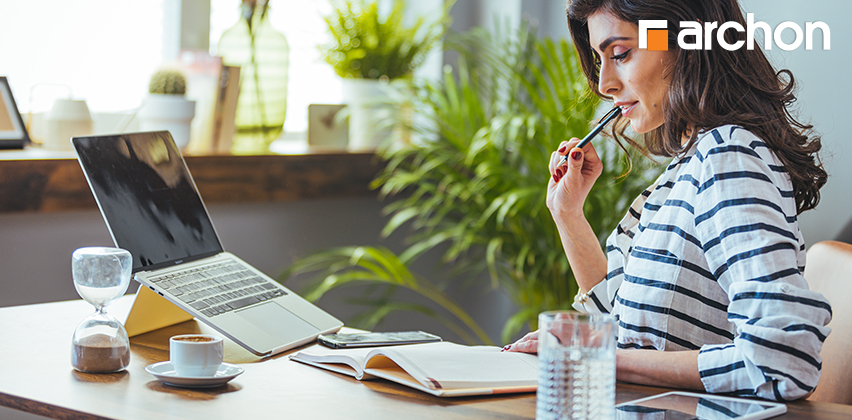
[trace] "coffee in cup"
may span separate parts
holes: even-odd
[[[170,362],[179,376],[190,377],[207,377],[215,375],[223,360],[224,347],[222,338],[217,336],[201,334],[188,334],[170,337]]]
[[[187,335],[183,336],[178,336],[174,338],[176,341],[197,342],[211,342],[215,340],[215,338],[207,336],[193,335]]]

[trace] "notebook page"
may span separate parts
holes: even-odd
[[[538,360],[535,355],[511,352],[502,352],[499,347],[481,346],[470,347],[447,342],[432,343],[402,346],[374,350],[374,353],[385,354],[429,388],[467,388],[500,387],[535,385],[537,381]]]
[[[316,344],[290,356],[290,358],[299,361],[308,362],[315,365],[318,364],[346,364],[354,369],[357,377],[363,372],[363,368],[367,355],[372,349],[368,348],[340,349],[333,349]],[[329,368],[331,370],[337,370]]]

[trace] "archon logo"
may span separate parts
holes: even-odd
[[[804,32],[798,24],[788,21],[780,23],[774,30],[767,23],[759,21],[755,22],[753,13],[748,13],[746,28],[736,22],[725,22],[720,25],[716,22],[707,22],[691,21],[681,22],[677,40],[680,48],[686,50],[710,50],[713,44],[713,32],[715,31],[716,44],[726,50],[731,51],[739,49],[745,44],[750,51],[754,49],[756,29],[761,29],[764,36],[764,50],[772,50],[772,40],[782,50],[791,51],[800,47],[804,39],[806,50],[812,50],[815,29],[819,29],[822,36],[823,50],[830,50],[830,29],[826,23],[819,21],[806,23]],[[668,23],[664,20],[639,20],[639,48],[654,51],[668,51]],[[729,30],[747,34],[745,39],[730,43],[725,38],[725,34]],[[792,30],[794,37],[793,42],[787,42],[781,37],[785,30]]]
[[[654,51],[668,51],[668,36],[667,21],[663,20],[639,20],[639,48]]]

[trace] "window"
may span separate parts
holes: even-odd
[[[165,42],[179,42],[163,39],[179,30],[164,27],[179,24],[180,19],[173,16],[172,0],[41,0],[33,1],[0,1],[0,75],[7,75],[21,113],[48,111],[56,98],[70,96],[85,100],[93,113],[131,112],[139,106],[147,93],[147,85],[151,74],[166,61]],[[270,0],[270,22],[274,28],[285,35],[290,46],[288,104],[285,132],[290,136],[302,137],[307,128],[307,108],[310,103],[341,103],[341,83],[331,67],[321,59],[318,46],[328,41],[323,17],[331,13],[331,4],[327,1],[302,1]],[[210,0],[210,53],[215,54],[218,41],[223,32],[238,22],[240,0]],[[417,13],[437,8],[442,0],[430,0],[409,3]],[[436,52],[433,66],[433,73],[440,75],[440,53]]]
[[[79,99],[85,99],[93,112],[114,112],[137,108],[147,91],[147,83],[150,75],[162,61],[163,39],[163,0],[132,1],[128,0],[41,0],[36,2],[26,1],[3,1],[0,5],[0,74],[7,76],[21,112],[43,112],[50,108],[54,99],[70,95]]]
[[[288,85],[288,96],[287,115],[285,123],[285,134],[304,133],[307,129],[307,106],[312,103],[341,103],[341,85],[331,66],[324,62],[317,47],[328,40],[323,17],[331,13],[331,4],[326,1],[291,1],[271,0],[269,14],[271,26],[286,36],[290,48]],[[239,18],[239,10],[240,0],[211,0],[210,43],[210,54],[215,54],[218,41],[224,31],[236,24]]]
[[[8,77],[21,112],[46,112],[57,97],[71,96],[86,100],[91,112],[128,112],[138,107],[146,94],[149,77],[164,61],[164,0],[133,1],[129,0],[42,0],[0,3],[0,74]],[[327,39],[322,18],[332,10],[327,1],[298,2],[271,0],[270,23],[287,37],[290,47],[288,107],[285,129],[286,133],[304,133],[307,128],[307,107],[309,103],[340,103],[340,83],[330,66],[321,60],[317,46]],[[223,32],[238,21],[240,0],[211,0],[210,33],[210,52],[215,54],[217,43]]]

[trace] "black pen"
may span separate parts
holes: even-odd
[[[598,125],[591,130],[574,148],[583,148],[598,134],[604,129],[606,125],[621,114],[621,106],[616,106],[602,117],[599,121]],[[560,161],[557,166],[558,169],[568,161],[569,154],[566,154]]]

